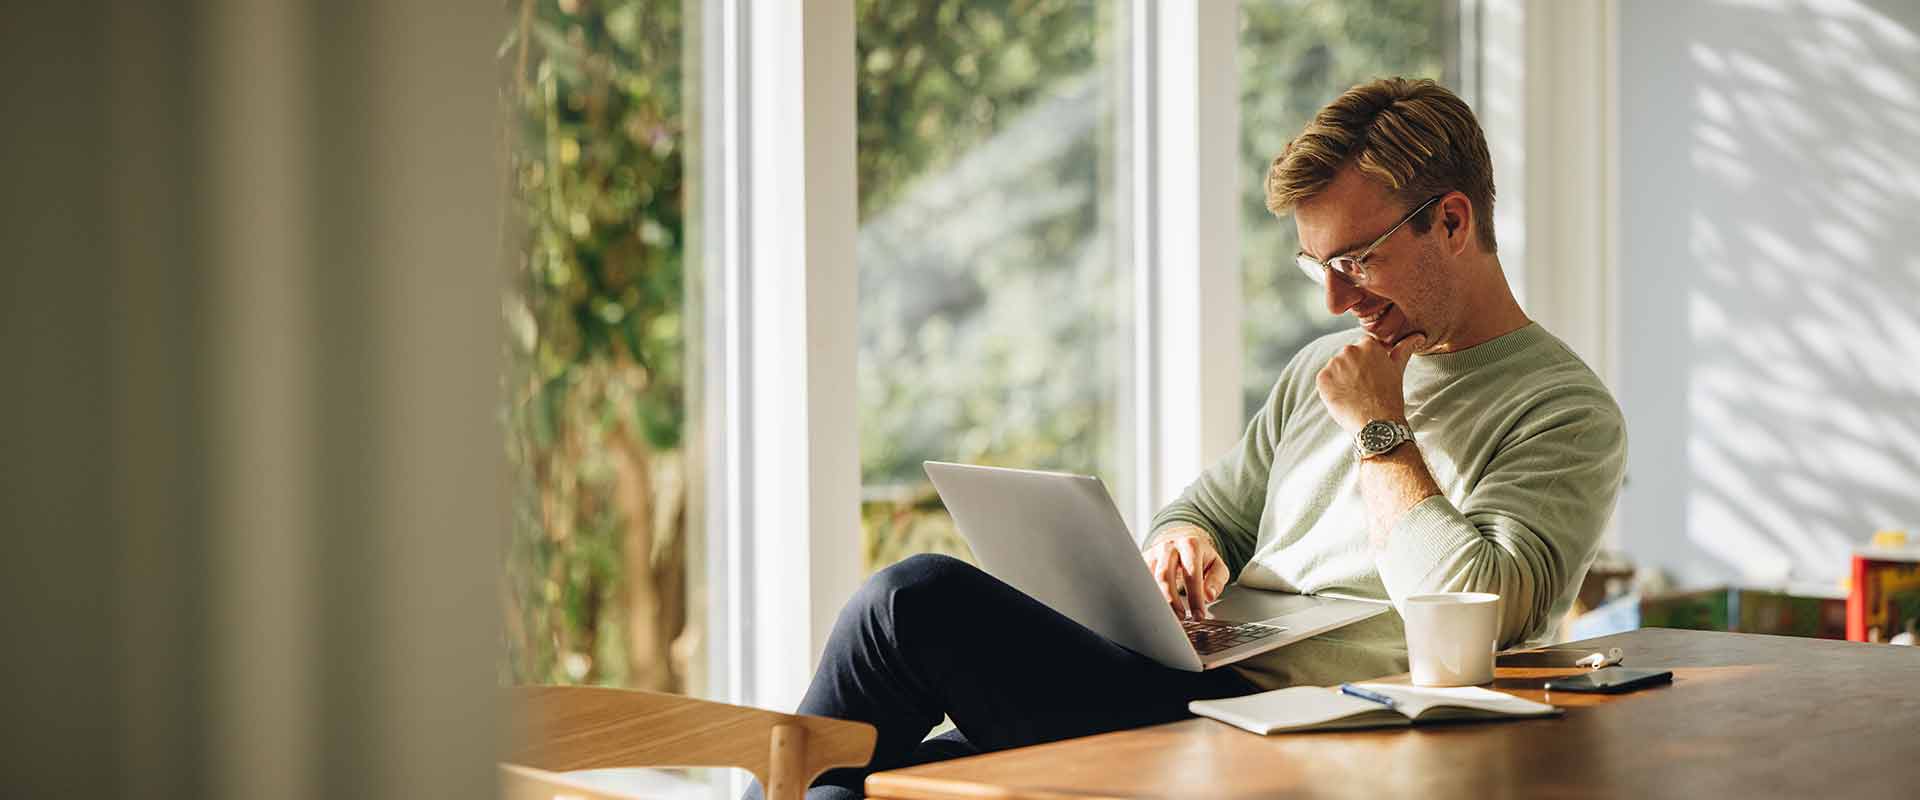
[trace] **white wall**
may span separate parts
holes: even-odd
[[[1630,429],[1630,468],[1620,514],[1621,543],[1637,561],[1662,566],[1683,582],[1793,580],[1838,581],[1850,549],[1882,526],[1920,531],[1920,242],[1920,3],[1625,1],[1620,8],[1620,395]]]

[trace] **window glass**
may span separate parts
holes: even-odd
[[[1264,179],[1269,165],[1319,108],[1356,84],[1384,76],[1429,77],[1445,82],[1457,72],[1460,37],[1458,0],[1243,0],[1239,51],[1242,127],[1244,362],[1243,393],[1245,413],[1250,416],[1263,403],[1281,369],[1300,347],[1322,335],[1355,325],[1350,317],[1332,317],[1327,311],[1322,290],[1294,267],[1293,256],[1299,248],[1292,218],[1275,218],[1265,207]]]
[[[509,334],[502,417],[512,469],[514,525],[503,578],[504,682],[604,684],[698,694],[704,678],[695,623],[701,580],[688,569],[688,554],[702,547],[688,528],[686,408],[685,183],[688,132],[682,62],[687,20],[679,0],[513,0],[500,50],[509,168],[505,227],[512,277],[502,305]]]
[[[1130,274],[1124,267],[1117,121],[1124,117],[1125,53],[1119,35],[1125,4],[1080,0],[1038,0],[1012,4],[940,0],[861,0],[856,4],[859,216],[859,404],[865,562],[870,572],[918,551],[967,555],[920,466],[927,458],[1099,474],[1127,509],[1127,453]]]

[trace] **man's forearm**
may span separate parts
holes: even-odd
[[[1409,441],[1387,453],[1360,461],[1359,485],[1368,513],[1369,544],[1376,551],[1385,547],[1389,533],[1402,515],[1425,499],[1442,493],[1425,463],[1416,443]]]

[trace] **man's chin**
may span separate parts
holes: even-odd
[[[1426,335],[1424,331],[1416,329],[1412,329],[1403,331],[1396,335],[1392,341],[1387,343],[1390,349],[1406,339],[1416,335],[1422,336]]]
[[[1416,329],[1410,329],[1400,326],[1394,326],[1377,329],[1362,328],[1363,333],[1390,349],[1409,337],[1417,334],[1424,335],[1424,332]]]
[[[1379,343],[1390,347],[1405,335],[1399,326],[1385,326],[1378,328],[1370,328],[1362,326],[1361,331]]]

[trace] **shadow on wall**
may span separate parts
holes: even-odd
[[[1622,337],[1626,360],[1623,396],[1633,438],[1632,483],[1622,503],[1622,539],[1629,552],[1693,585],[1721,580],[1834,582],[1845,572],[1848,553],[1877,527],[1920,528],[1920,257],[1915,234],[1920,218],[1920,6],[1897,4],[1748,2],[1689,5],[1630,3],[1622,7]]]

